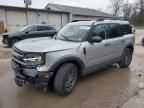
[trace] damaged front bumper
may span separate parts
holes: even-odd
[[[34,67],[26,67],[22,66],[13,60],[12,59],[11,65],[13,70],[15,74],[15,81],[18,86],[23,86],[23,84],[25,84],[27,82],[31,83],[31,84],[43,87],[47,87],[50,79],[52,77],[53,73],[54,72],[38,72],[36,68]]]

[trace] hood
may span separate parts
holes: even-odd
[[[2,36],[8,35],[9,36],[15,36],[20,32],[16,31],[15,32],[11,32],[3,33]]]
[[[81,42],[71,42],[67,41],[59,40],[52,39],[48,37],[44,37],[46,38],[39,38],[27,39],[16,43],[14,46],[15,47],[20,50],[26,52],[49,52],[56,51],[65,50],[78,47],[80,46]]]

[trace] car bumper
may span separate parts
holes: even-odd
[[[2,43],[7,44],[9,44],[9,40],[7,36],[3,36],[2,39]]]
[[[19,66],[15,61],[12,61],[11,64],[13,70],[15,74],[15,82],[18,86],[22,86],[27,82],[28,82],[34,85],[42,87],[47,87],[50,79],[52,77],[53,73],[54,72],[39,72],[35,69],[37,68],[33,68],[23,67]]]

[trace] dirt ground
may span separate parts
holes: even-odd
[[[144,73],[144,69],[143,65],[144,61],[144,48],[140,44],[141,35],[144,31],[139,31],[135,34],[137,34],[137,38],[135,48],[133,59],[133,60],[129,68],[124,69],[120,69],[120,68],[116,66],[112,66],[110,67],[79,79],[78,83],[72,94],[66,97],[62,97],[57,95],[52,91],[49,90],[46,94],[41,89],[37,88],[34,87],[30,85],[26,85],[22,87],[21,88],[16,85],[14,81],[14,74],[11,69],[10,65],[11,57],[10,53],[11,49],[7,48],[5,48],[1,43],[0,48],[0,108],[54,108],[117,108],[117,106],[120,106],[125,103],[128,99],[137,94],[138,84],[140,81],[142,73]]]

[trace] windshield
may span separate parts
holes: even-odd
[[[58,33],[56,37],[56,39],[60,40],[71,41],[77,42],[81,42],[84,37],[89,30],[90,28],[90,26],[82,25],[67,25],[61,29]]]
[[[30,27],[31,26],[26,26],[22,28],[18,31],[28,31],[28,30]]]

